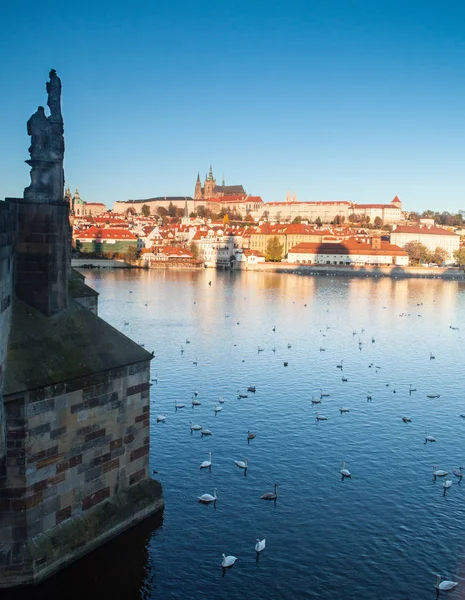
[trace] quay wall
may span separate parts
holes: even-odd
[[[122,260],[99,259],[83,258],[71,258],[71,267],[76,268],[130,268],[133,266]]]
[[[460,268],[438,268],[387,266],[355,266],[305,265],[289,263],[264,262],[251,265],[242,266],[241,270],[282,273],[296,273],[308,275],[324,275],[354,277],[380,277],[403,278],[442,278],[448,280],[461,280],[465,281],[465,271]]]

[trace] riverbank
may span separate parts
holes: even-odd
[[[461,268],[454,267],[440,268],[412,267],[396,266],[354,266],[332,265],[306,265],[287,263],[278,263],[266,262],[253,265],[248,265],[245,270],[252,271],[283,273],[289,273],[305,275],[339,276],[350,277],[376,277],[405,278],[429,278],[451,280],[461,280],[465,281],[465,271]]]

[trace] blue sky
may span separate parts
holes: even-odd
[[[288,190],[303,201],[338,200],[388,203],[398,194],[406,210],[455,210],[465,209],[465,3],[452,0],[446,3],[404,0],[298,1],[226,0],[210,1],[159,0],[55,2],[41,3],[19,0],[2,9],[0,25],[0,105],[0,198],[20,195],[29,182],[27,120],[40,104],[46,106],[45,84],[50,68],[55,68],[62,80],[66,146],[65,179],[85,200],[113,205],[113,201],[167,195],[192,195],[198,170],[203,178],[211,163],[218,182],[224,176],[227,184],[242,184],[249,194],[260,195],[266,201],[283,201]]]

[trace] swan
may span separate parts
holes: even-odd
[[[327,417],[322,415],[320,415],[317,411],[316,416],[316,421],[323,421],[327,420]]]
[[[314,404],[319,404],[321,403],[321,399],[316,397],[314,397],[311,399],[311,403]]]
[[[215,410],[214,408],[215,414],[221,411],[224,408],[221,406],[215,406]]]
[[[341,464],[341,468],[342,467],[340,471],[342,476],[342,478],[347,477],[347,478],[351,478],[351,474],[349,470],[345,467],[345,462],[342,462]]]
[[[434,465],[433,470],[433,479],[436,480],[436,477],[445,477],[448,473],[447,471],[439,469],[437,469],[437,465]]]
[[[436,439],[432,436],[427,435],[427,432],[425,432],[425,445],[428,442],[436,442]]]
[[[247,469],[248,465],[248,458],[245,458],[245,461],[238,461],[236,460],[234,461],[236,465],[240,468],[245,469]]]
[[[197,390],[193,392],[195,397],[197,397],[199,392]]]
[[[204,469],[207,468],[211,470],[212,463],[211,461],[212,457],[212,453],[210,452],[208,453],[209,459],[210,460],[203,461],[200,466],[200,469]]]
[[[257,538],[255,547],[255,551],[258,553],[264,550],[265,548],[266,543],[266,539],[260,540]]]
[[[266,500],[272,500],[276,501],[276,500],[278,496],[277,487],[278,489],[278,484],[275,483],[274,486],[274,491],[273,493],[269,492],[262,495],[261,499]]]
[[[455,582],[448,580],[441,581],[441,576],[437,574],[437,578],[435,586],[437,590],[444,591],[448,591],[454,588],[458,585],[458,582]]]
[[[223,397],[220,397],[218,401],[220,404],[223,404],[225,401]]]
[[[324,393],[320,387],[320,396],[321,398],[326,397],[330,397],[330,394],[328,393]]]
[[[175,410],[180,409],[185,407],[185,404],[183,403],[176,403],[176,400],[175,402]]]
[[[202,496],[198,497],[199,502],[206,503],[216,502],[217,498],[217,490],[215,487],[214,491],[214,495],[213,496],[210,494],[203,494]]]
[[[223,569],[229,568],[233,566],[237,560],[237,557],[231,555],[227,556],[223,553],[222,556],[222,562],[221,567],[222,565]]]
[[[157,416],[157,417],[156,421],[159,422],[165,422],[166,418],[166,416],[164,412],[162,415]]]
[[[406,423],[411,422],[411,418],[407,416],[403,416],[402,419],[403,422]]]
[[[200,406],[201,404],[202,403],[198,400],[194,398],[192,400],[192,404],[193,408],[195,406]]]
[[[463,469],[461,465],[458,469],[456,468],[453,469],[453,474],[457,477],[461,479],[462,479],[463,475]]]
[[[209,430],[202,427],[201,431],[201,435],[204,436],[212,435],[212,432]]]
[[[339,409],[341,414],[343,413],[347,413],[349,412],[349,408],[345,407],[340,407],[340,409]]]
[[[444,493],[445,495],[446,490],[450,488],[452,485],[452,480],[445,479],[443,483]]]
[[[248,431],[247,437],[248,441],[249,441],[255,438],[256,437],[256,433],[251,433],[253,432]]]
[[[191,423],[190,425],[191,431],[196,430],[194,431],[202,430],[203,428],[203,426],[198,424],[193,424]]]
[[[347,382],[348,380],[348,378],[346,377],[342,377],[342,382]]]

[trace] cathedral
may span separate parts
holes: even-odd
[[[204,182],[204,186],[202,187],[199,174],[198,174],[195,187],[194,198],[196,200],[202,200],[212,198],[221,198],[225,196],[242,196],[246,197],[246,193],[242,185],[225,186],[224,178],[221,185],[216,185],[216,180],[213,175],[211,164],[209,173]]]

